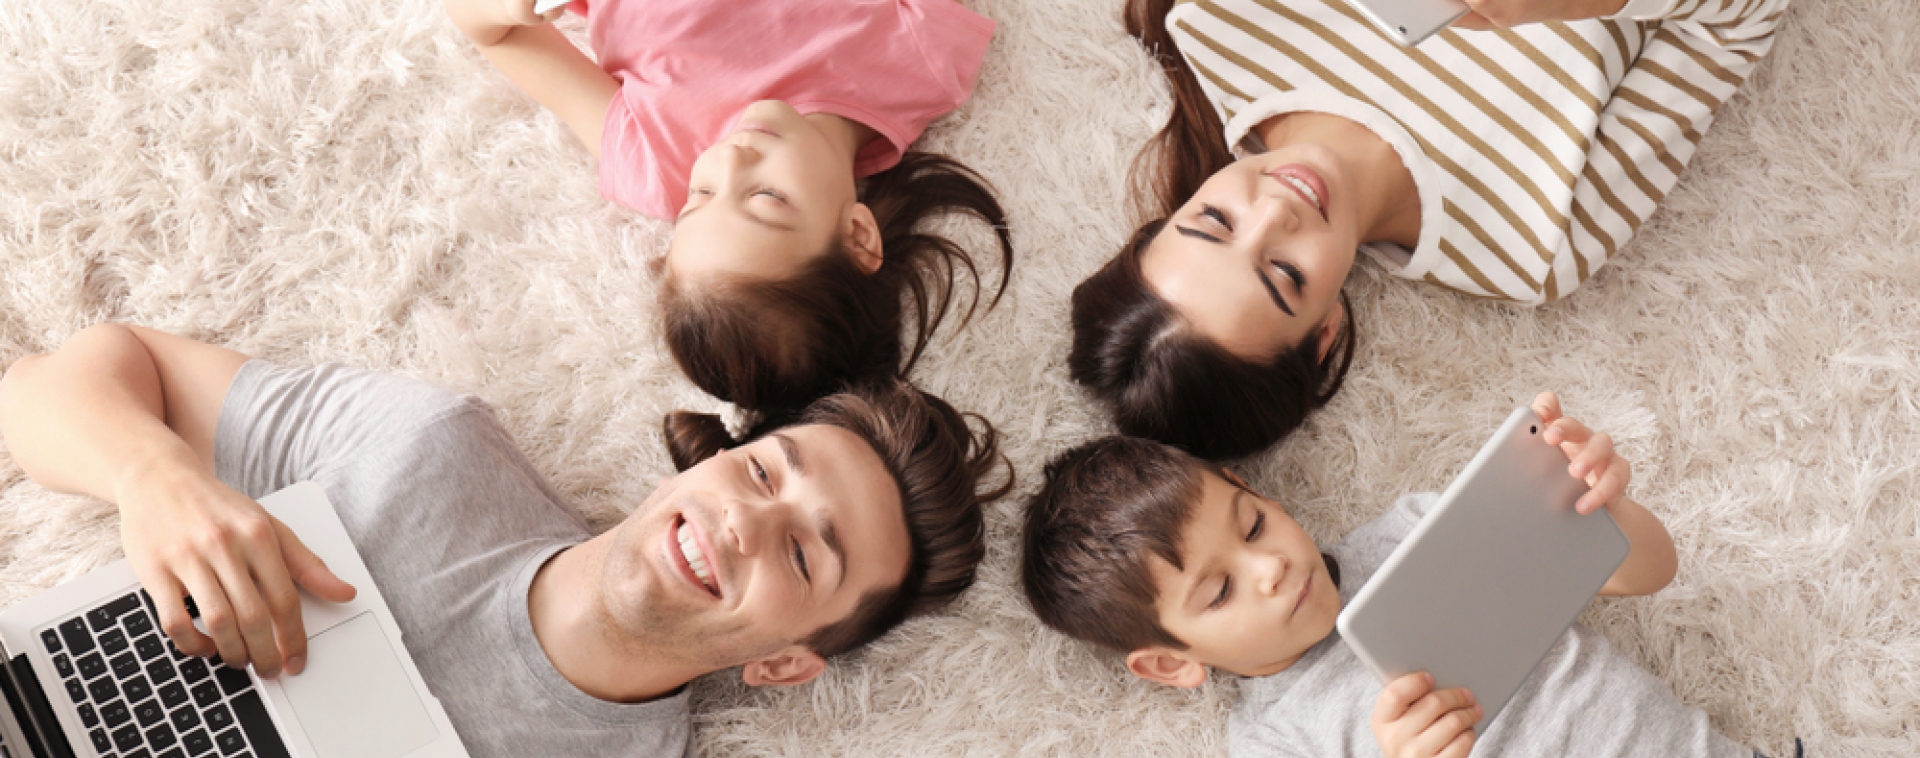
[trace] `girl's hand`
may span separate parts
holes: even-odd
[[[1434,691],[1431,674],[1419,672],[1397,678],[1386,686],[1377,698],[1371,721],[1375,736],[1387,758],[1466,758],[1473,747],[1475,737],[1472,727],[1485,715],[1468,690],[1462,688]]]
[[[1568,21],[1609,16],[1619,12],[1625,5],[1625,0],[1463,0],[1473,10],[1451,24],[1456,28],[1479,30],[1499,29],[1530,23],[1553,21]]]
[[[1622,500],[1631,476],[1631,465],[1615,452],[1610,436],[1592,431],[1579,421],[1563,415],[1557,396],[1550,392],[1542,392],[1534,401],[1532,409],[1546,425],[1541,436],[1547,443],[1557,445],[1570,460],[1568,473],[1586,482],[1591,490],[1577,501],[1575,506],[1578,513],[1585,516],[1604,506],[1610,506]]]

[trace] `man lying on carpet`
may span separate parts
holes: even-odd
[[[1477,737],[1472,728],[1485,714],[1465,688],[1438,690],[1426,672],[1402,675],[1384,687],[1336,633],[1337,614],[1439,499],[1431,494],[1403,496],[1386,514],[1356,529],[1324,553],[1280,504],[1254,492],[1231,473],[1169,446],[1136,438],[1108,437],[1069,451],[1055,460],[1028,508],[1022,574],[1028,601],[1045,624],[1069,636],[1121,653],[1130,672],[1149,681],[1191,688],[1206,680],[1210,666],[1245,677],[1227,724],[1227,753],[1244,758],[1280,756],[1430,758],[1481,756],[1673,756],[1762,758],[1713,731],[1705,714],[1680,702],[1666,686],[1614,650],[1605,638],[1575,623],[1494,719]],[[1560,448],[1591,489],[1576,505],[1584,514],[1605,506],[1629,539],[1630,553],[1599,592],[1604,595],[1646,595],[1666,587],[1678,566],[1671,537],[1658,517],[1623,495],[1631,472],[1608,438],[1563,415],[1555,395],[1541,394],[1533,409],[1548,426],[1541,437]]]
[[[162,625],[180,649],[272,675],[301,671],[305,646],[295,585],[323,599],[342,600],[354,593],[252,499],[304,479],[321,483],[390,604],[420,671],[473,756],[680,755],[689,749],[687,681],[735,665],[748,685],[799,685],[822,673],[826,658],[877,638],[910,614],[942,606],[969,585],[984,551],[981,503],[1005,492],[976,489],[1000,456],[991,427],[976,434],[947,403],[901,382],[833,395],[809,405],[796,423],[732,441],[712,416],[669,415],[668,439],[679,474],[666,480],[616,528],[596,536],[530,464],[483,402],[429,384],[335,365],[290,369],[187,339],[137,327],[103,324],[77,333],[58,352],[20,359],[0,381],[0,432],[23,471],[49,489],[90,495],[118,504],[128,560],[157,603]],[[182,595],[195,599],[211,638],[193,627]]]

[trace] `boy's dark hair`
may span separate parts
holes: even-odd
[[[1354,353],[1354,317],[1344,291],[1340,298],[1348,313],[1324,358],[1319,353],[1318,340],[1311,337],[1265,361],[1250,361],[1232,354],[1213,340],[1194,332],[1183,317],[1146,285],[1139,259],[1149,241],[1164,227],[1164,220],[1145,225],[1121,253],[1074,289],[1071,312],[1073,332],[1068,362],[1070,377],[1087,388],[1109,409],[1120,432],[1164,442],[1206,459],[1225,460],[1259,452],[1299,427],[1311,412],[1325,405],[1342,387]]]
[[[826,658],[874,641],[910,616],[944,607],[970,585],[985,551],[982,505],[1004,495],[1012,486],[1011,466],[1006,480],[988,491],[977,489],[993,467],[1003,462],[992,425],[977,415],[959,413],[945,401],[899,380],[887,380],[847,390],[815,401],[785,423],[764,421],[739,442],[730,437],[718,416],[680,411],[664,418],[664,432],[676,469],[683,471],[720,452],[789,425],[826,424],[854,433],[875,450],[898,489],[908,533],[909,553],[907,572],[898,586],[868,593],[847,617],[813,632],[802,644]],[[968,422],[978,421],[978,433]]]
[[[1005,214],[982,177],[955,160],[931,153],[907,152],[896,166],[865,179],[858,198],[870,208],[879,227],[883,253],[881,266],[871,274],[862,271],[839,242],[785,280],[737,280],[691,290],[669,276],[662,280],[659,296],[661,326],[671,354],[692,382],[712,395],[743,407],[770,412],[790,412],[845,385],[904,375],[917,361],[946,315],[962,268],[974,283],[975,293],[959,317],[963,327],[972,317],[981,301],[980,272],[973,258],[954,241],[916,227],[936,214],[952,212],[971,214],[992,226],[1000,245],[1000,282],[986,308],[995,307],[1006,288],[1014,257]],[[910,295],[916,331],[912,347],[902,361],[903,293]]]
[[[1068,636],[1123,653],[1158,645],[1183,650],[1189,647],[1158,623],[1157,592],[1149,567],[1149,556],[1157,556],[1179,570],[1182,566],[1177,543],[1201,496],[1207,463],[1176,449],[1153,441],[1114,435],[1082,445],[1055,458],[1045,469],[1046,481],[1027,507],[1021,577],[1027,600],[1043,623]]]

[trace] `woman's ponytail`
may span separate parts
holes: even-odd
[[[1166,18],[1177,0],[1128,0],[1123,12],[1125,28],[1161,66],[1169,81],[1174,101],[1168,121],[1135,158],[1131,178],[1137,223],[1165,218],[1192,196],[1210,176],[1233,162],[1233,156],[1224,141],[1224,126],[1191,68],[1187,64],[1166,27]]]

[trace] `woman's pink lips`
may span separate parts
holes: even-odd
[[[1312,169],[1300,164],[1290,164],[1265,171],[1265,175],[1286,186],[1310,205],[1314,204],[1313,198],[1308,197],[1282,177],[1290,176],[1307,184],[1319,198],[1318,209],[1325,221],[1330,219],[1327,209],[1330,198],[1325,181]]]

